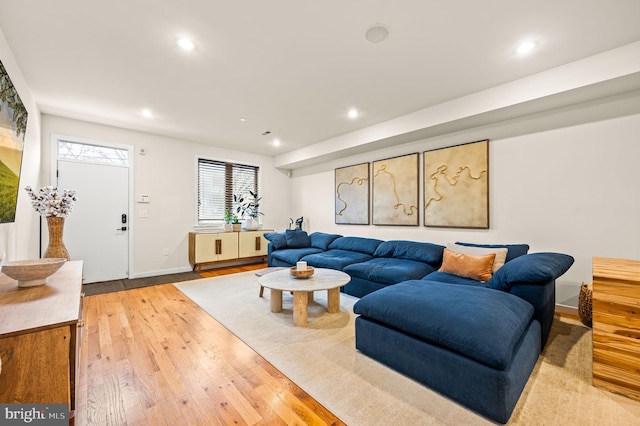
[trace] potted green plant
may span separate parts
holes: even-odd
[[[239,221],[238,217],[235,215],[234,215],[232,224],[232,228],[234,232],[240,232],[242,224]]]
[[[227,232],[231,232],[232,230],[232,224],[234,221],[234,217],[238,218],[236,216],[231,209],[226,209],[225,212],[225,220],[224,218],[225,224],[225,231]]]
[[[241,225],[239,221],[238,216],[230,209],[225,209],[225,231],[229,232],[232,231],[236,232],[241,230]]]
[[[234,201],[238,205],[236,211],[241,217],[246,218],[245,225],[245,229],[250,230],[257,230],[259,226],[258,217],[264,214],[259,210],[260,206],[260,202],[262,197],[258,197],[258,194],[252,191],[249,191],[249,196],[235,194],[233,197]]]

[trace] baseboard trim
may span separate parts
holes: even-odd
[[[143,272],[139,273],[136,273],[129,277],[131,279],[152,277],[162,275],[167,275],[188,272],[192,272],[192,269],[189,267],[181,267],[179,268],[175,268],[163,270]]]
[[[558,315],[579,318],[578,308],[564,305],[557,304],[555,308],[555,313]]]

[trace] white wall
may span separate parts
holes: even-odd
[[[391,239],[406,239],[444,244],[457,240],[481,243],[529,243],[532,252],[545,251],[564,252],[575,257],[576,263],[558,282],[559,287],[570,286],[576,297],[580,282],[591,282],[591,260],[593,256],[618,257],[640,259],[640,178],[638,171],[640,160],[640,94],[632,93],[520,119],[398,146],[296,170],[292,179],[292,192],[295,196],[294,215],[304,215],[306,230]],[[490,230],[471,230],[392,226],[335,225],[334,220],[334,168],[340,167],[489,138],[490,144]]]
[[[195,223],[195,168],[197,155],[260,166],[262,175],[262,187],[263,201],[261,205],[264,229],[285,229],[290,215],[290,179],[283,173],[274,168],[270,157],[241,152],[108,126],[43,114],[42,123],[42,146],[44,175],[48,181],[51,135],[56,134],[134,146],[134,195],[149,194],[151,201],[148,205],[135,203],[131,210],[133,235],[133,268],[130,272],[131,277],[148,276],[189,270],[188,255],[188,232],[192,231]],[[148,210],[149,218],[138,218],[139,208]],[[163,248],[169,248],[170,256],[163,256]],[[146,155],[138,155],[142,147]]]
[[[28,120],[26,132],[24,139],[24,146],[16,215],[15,223],[0,224],[0,250],[4,251],[7,260],[21,260],[39,257],[38,249],[39,235],[39,216],[31,206],[29,198],[23,188],[28,185],[39,188],[41,178],[40,167],[41,162],[40,149],[40,113],[34,101],[32,94],[10,49],[2,32],[0,30],[0,58],[28,113]]]

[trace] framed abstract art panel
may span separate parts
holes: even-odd
[[[406,155],[373,162],[372,178],[373,182],[373,225],[406,225],[415,226],[419,225],[419,153]]]
[[[335,224],[347,224],[368,225],[370,220],[369,212],[370,210],[370,182],[369,178],[370,168],[370,163],[365,163],[356,165],[345,167],[335,169]]]
[[[424,201],[424,225],[428,227],[444,227],[489,229],[489,139],[476,142],[424,152],[423,157]]]

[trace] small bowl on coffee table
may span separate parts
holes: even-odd
[[[314,268],[308,265],[306,270],[298,270],[295,266],[290,268],[290,273],[291,277],[299,279],[305,279],[311,277],[314,273]]]

